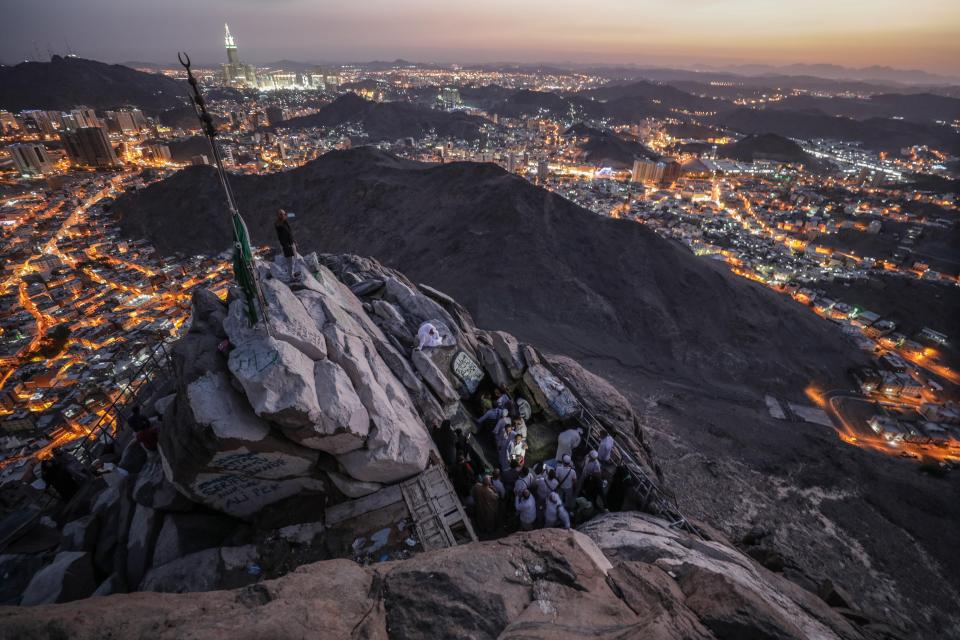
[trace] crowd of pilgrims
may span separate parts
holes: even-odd
[[[482,416],[476,421],[480,438],[492,436],[498,455],[497,468],[487,468],[470,443],[470,435],[454,431],[447,420],[435,428],[433,435],[457,493],[471,515],[480,537],[491,537],[517,529],[525,530],[556,527],[568,529],[577,526],[602,511],[618,511],[624,508],[632,480],[625,467],[613,464],[614,437],[606,432],[596,449],[590,449],[581,426],[571,425],[559,434],[555,457],[532,465],[526,456],[529,449],[527,423],[532,409],[524,398],[513,399],[501,388],[494,393],[484,395],[481,400]]]

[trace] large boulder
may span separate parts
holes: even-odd
[[[493,348],[507,368],[510,375],[513,379],[520,379],[526,367],[519,344],[515,337],[503,331],[494,331],[489,334],[491,339]]]
[[[541,363],[527,368],[523,378],[525,384],[536,404],[550,417],[556,419],[572,418],[578,415],[580,406],[576,398],[563,382],[554,375]]]
[[[503,362],[494,348],[488,345],[480,343],[477,348],[477,351],[484,369],[491,379],[496,387],[506,389],[510,387],[514,382]]]
[[[248,340],[231,351],[229,358],[229,369],[243,388],[247,399],[258,416],[275,423],[282,428],[296,430],[311,426],[321,418],[314,376],[314,361],[289,344],[266,335],[262,335]]]
[[[324,322],[323,332],[327,340],[328,357],[345,371],[358,397],[368,413],[371,426],[365,447],[337,456],[347,474],[359,480],[375,482],[394,482],[411,476],[424,468],[432,445],[425,426],[406,387],[396,376],[380,354],[377,343],[386,340],[381,330],[369,319],[360,302],[349,289],[324,268],[321,272],[319,296],[304,295],[309,313]]]
[[[19,603],[21,595],[30,582],[32,578],[48,561],[49,557],[39,553],[0,554],[0,605],[15,605]]]
[[[96,587],[93,565],[89,553],[80,551],[64,551],[57,554],[52,563],[35,574],[24,592],[20,602],[22,606],[67,602],[87,597],[92,594]]]
[[[734,548],[720,541],[707,541],[669,527],[666,522],[653,516],[634,512],[604,514],[582,525],[579,530],[594,540],[616,568],[642,563],[660,570],[672,579],[671,589],[677,589],[684,595],[677,605],[696,617],[700,624],[719,638],[756,638],[760,640],[814,638],[829,640],[852,640],[862,637],[852,625],[815,595],[757,564]]]
[[[190,499],[232,516],[246,518],[268,505],[306,490],[323,489],[322,474],[316,468],[318,452],[298,445],[274,433],[267,422],[255,415],[244,397],[232,387],[225,372],[213,370],[188,384],[176,403],[175,412],[168,412],[160,437],[160,450],[166,478],[182,493]]]
[[[168,513],[164,517],[154,548],[152,566],[157,567],[161,566],[195,552],[219,546],[236,527],[238,522],[229,518],[215,514],[203,513]]]
[[[441,403],[446,404],[459,402],[459,395],[445,374],[432,359],[430,353],[438,351],[434,349],[428,349],[423,351],[417,350],[412,353],[412,361],[416,369]]]
[[[268,316],[269,332],[272,337],[288,344],[313,360],[323,359],[326,355],[325,341],[316,324],[307,312],[302,303],[284,283],[273,277],[262,277],[260,281],[262,290],[268,305]],[[237,346],[261,332],[250,328],[245,309],[245,300],[237,299],[231,303],[229,313],[224,323],[224,328],[232,343]]]
[[[162,462],[158,456],[147,462],[147,463],[136,477],[132,495],[134,500],[139,504],[161,511],[190,511],[197,505],[183,495],[165,478]]]
[[[161,513],[137,503],[130,526],[127,542],[125,572],[125,577],[127,585],[137,585],[151,565],[154,547],[162,520]]]
[[[66,551],[93,551],[96,545],[100,528],[100,520],[93,513],[67,523],[62,529],[60,549]]]
[[[290,438],[306,446],[335,454],[345,453],[362,447],[369,433],[370,427],[370,416],[353,387],[351,380],[342,367],[330,360],[324,360],[314,363],[314,376],[316,392],[321,411],[312,428],[285,432]]]
[[[193,553],[158,567],[150,569],[140,584],[140,591],[150,591],[178,593],[210,591],[219,588],[222,562],[219,548],[211,548]]]

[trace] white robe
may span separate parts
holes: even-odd
[[[418,331],[418,341],[419,343],[418,350],[425,348],[439,347],[442,343],[442,339],[438,331],[435,326],[428,322],[424,322],[420,327]]]
[[[559,463],[565,454],[572,456],[573,450],[581,443],[581,437],[578,429],[569,429],[558,435],[558,443],[556,455],[556,459]]]
[[[518,495],[515,501],[515,506],[521,522],[525,524],[532,524],[536,521],[537,509],[535,500],[532,494],[525,499]]]
[[[610,461],[614,445],[614,440],[612,436],[608,435],[602,440],[598,448],[599,459],[602,464]]]

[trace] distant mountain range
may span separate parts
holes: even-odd
[[[833,64],[794,64],[779,66],[759,64],[732,65],[724,68],[735,73],[752,76],[772,74],[813,76],[821,78],[841,80],[856,80],[919,85],[928,85],[960,83],[960,76],[947,76],[914,69],[900,69],[887,66],[874,65],[866,67],[854,68]]]
[[[483,118],[456,112],[446,112],[404,102],[376,102],[367,100],[353,93],[347,93],[313,114],[284,121],[274,126],[280,128],[331,127],[349,124],[360,124],[371,141],[392,140],[409,137],[419,139],[432,131],[441,136],[448,136],[471,140],[479,138],[480,129],[485,122]]]
[[[50,62],[25,62],[9,67],[0,67],[0,108],[15,111],[26,109],[69,109],[80,104],[97,109],[106,109],[132,105],[152,114],[185,104],[188,88],[186,83],[158,74],[140,72],[122,65],[112,65],[82,58],[53,56]]]

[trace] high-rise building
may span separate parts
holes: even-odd
[[[245,87],[257,87],[257,80],[255,68],[251,65],[241,63],[236,42],[229,30],[229,26],[225,23],[225,39],[224,39],[228,62],[223,65],[224,79],[227,84]]]
[[[84,106],[80,106],[70,111],[78,127],[98,127],[102,125],[96,115],[94,110]]]
[[[23,143],[19,144],[14,144],[9,147],[13,158],[14,163],[20,173],[24,175],[36,175],[48,173],[52,170],[54,165],[53,161],[42,144],[32,143]]]
[[[631,178],[633,182],[647,184],[657,184],[662,180],[666,164],[646,159],[635,159],[633,166]]]
[[[134,111],[139,112],[138,110],[123,109],[118,111],[105,111],[104,116],[107,126],[112,132],[119,133],[123,135],[135,135],[140,129]]]
[[[462,100],[459,91],[456,87],[444,87],[439,90],[437,101],[441,108],[446,109],[452,109],[462,106]]]
[[[235,40],[229,30],[229,26],[225,23],[225,46],[227,54],[228,62],[230,65],[240,64],[239,56]]]
[[[13,114],[4,110],[0,110],[0,134],[6,135],[19,129],[19,126]]]
[[[115,153],[105,129],[101,127],[79,127],[74,131],[61,133],[61,138],[68,155],[73,163],[77,165],[99,168],[116,168],[121,164]]]
[[[24,111],[22,114],[26,128],[42,136],[49,137],[55,136],[56,132],[52,122],[47,112],[38,110]]]

